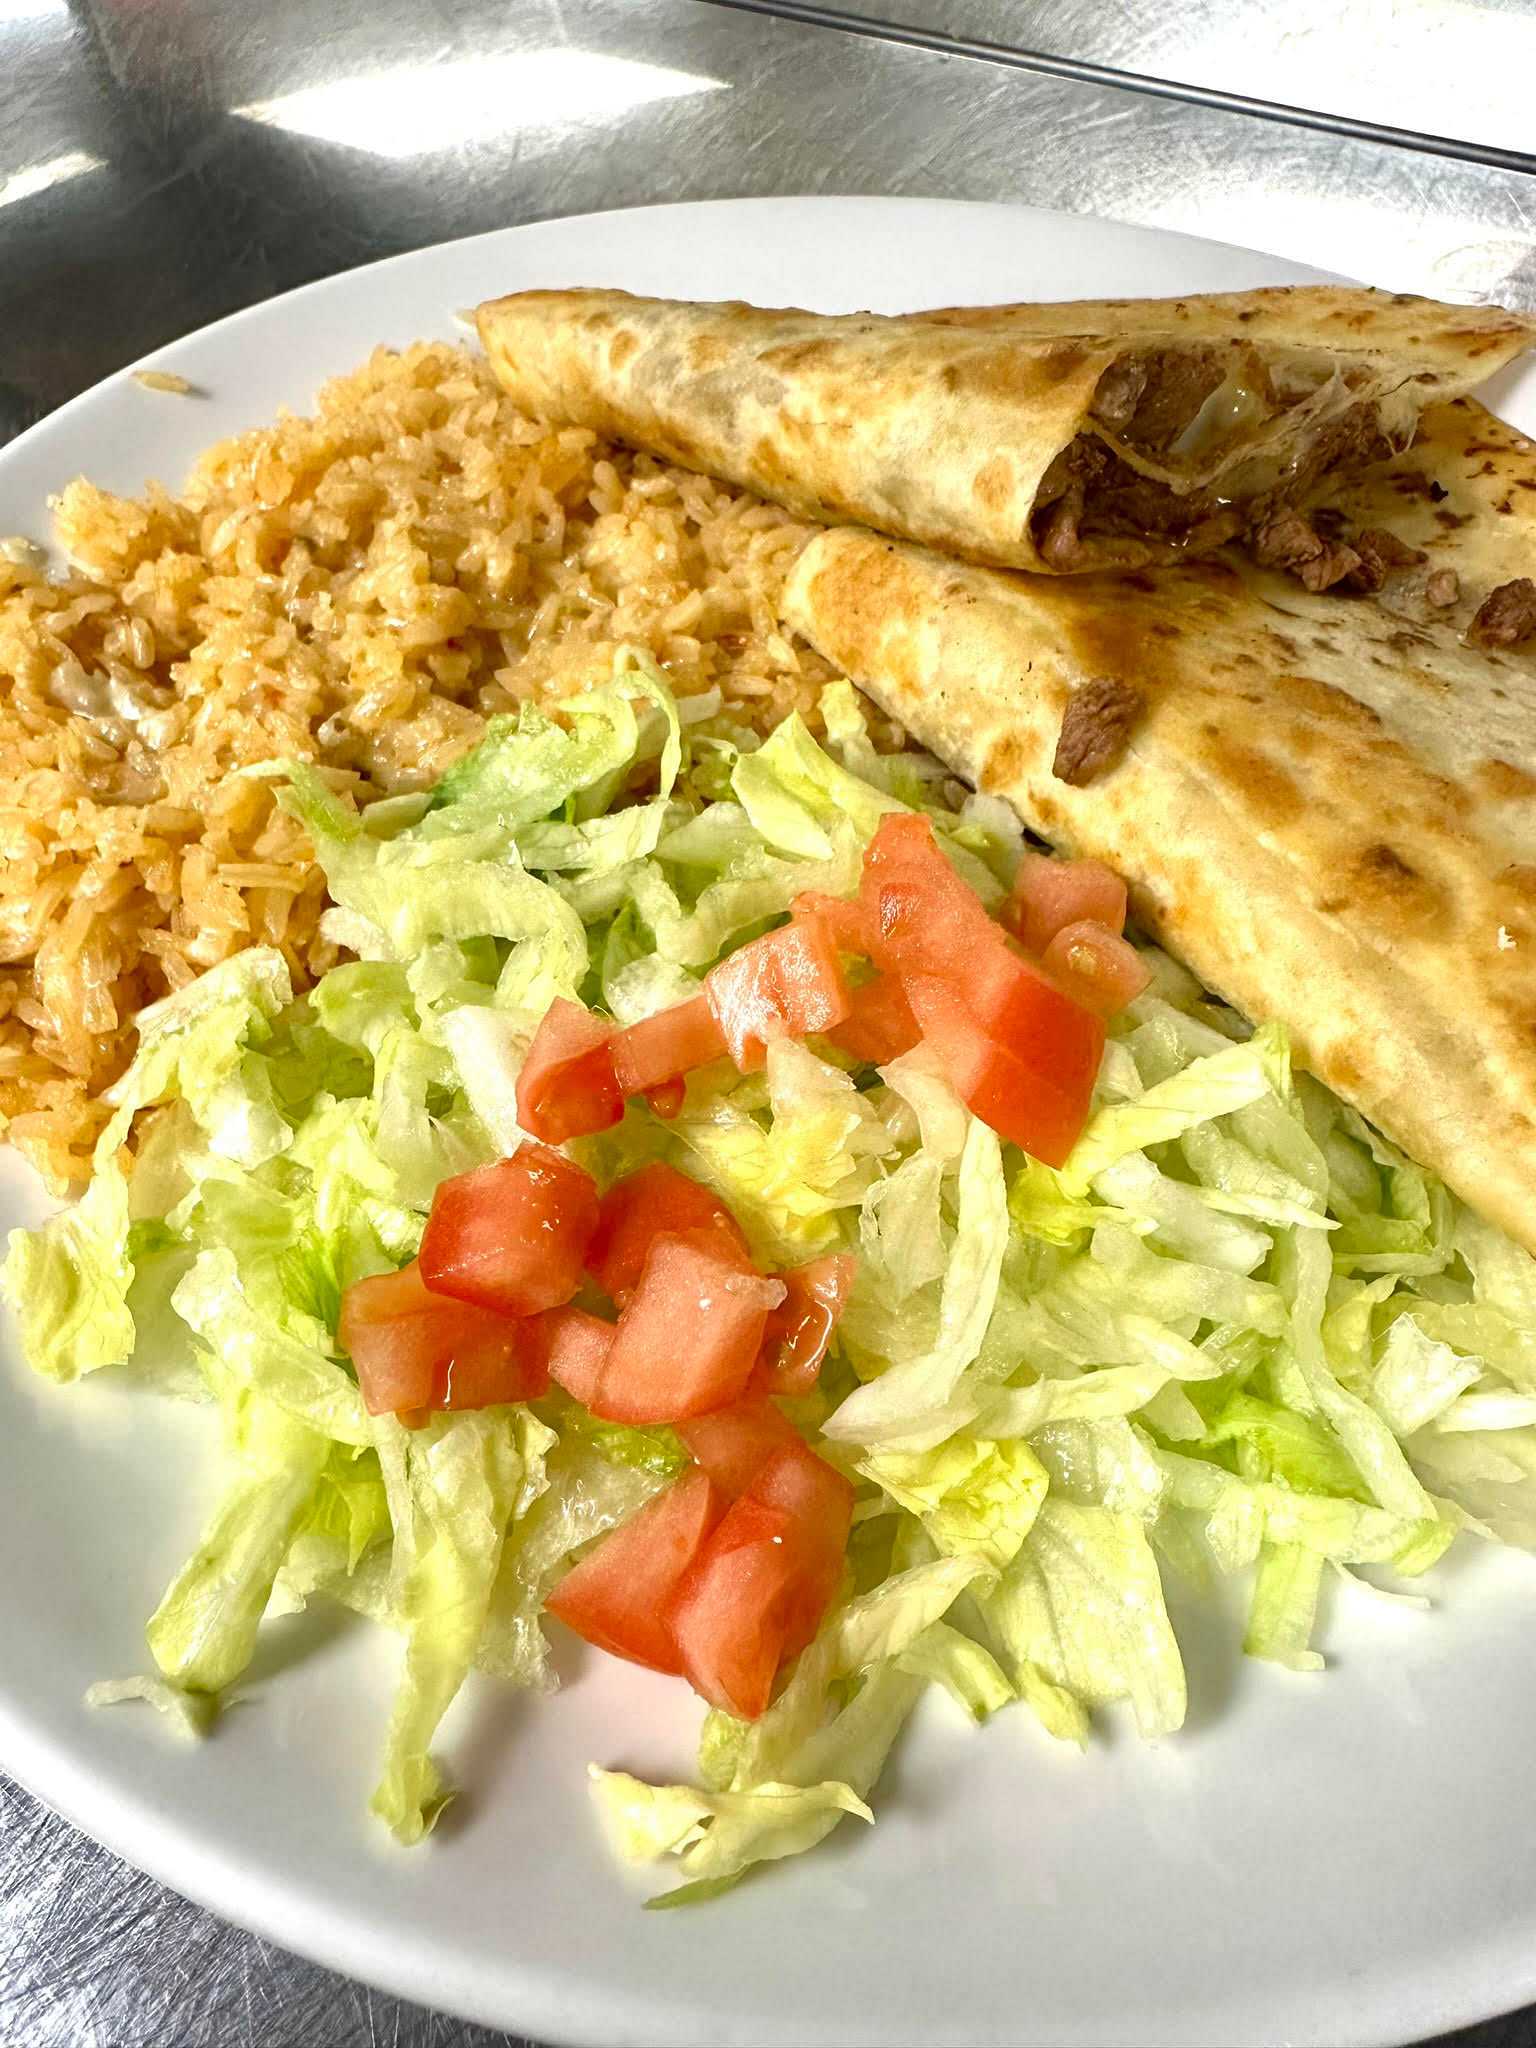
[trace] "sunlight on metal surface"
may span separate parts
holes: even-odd
[[[654,102],[729,89],[726,81],[590,51],[556,49],[419,68],[411,66],[343,79],[233,110],[241,117],[293,133],[395,159],[426,154],[524,130],[602,120]]]
[[[26,166],[0,179],[0,208],[39,194],[55,186],[104,167],[102,158],[79,150],[66,153],[47,161]]]

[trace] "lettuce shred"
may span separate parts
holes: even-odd
[[[1020,1703],[1051,1738],[1082,1743],[1107,1710],[1154,1738],[1180,1729],[1187,1692],[1163,1571],[1246,1582],[1248,1655],[1304,1673],[1321,1669],[1331,1588],[1360,1567],[1417,1579],[1460,1534],[1536,1548],[1536,1263],[1291,1063],[1282,1029],[1250,1029],[1149,948],[1152,986],[1112,1027],[1090,1122],[1059,1172],[1024,1157],[969,1114],[921,1050],[876,1073],[818,1045],[775,1044],[764,1075],[697,1077],[670,1125],[638,1107],[581,1153],[603,1179],[666,1157],[725,1196],[765,1261],[855,1251],[860,1272],[817,1397],[796,1418],[859,1488],[845,1587],[758,1723],[706,1716],[696,1784],[657,1785],[594,1767],[593,1794],[620,1852],[673,1869],[665,1906],[717,1897],[755,1866],[803,1853],[851,1817],[867,1825],[884,1760],[923,1693],[973,1723]],[[93,1703],[145,1699],[189,1731],[204,1727],[248,1667],[260,1632],[317,1599],[335,1600],[396,1633],[401,1665],[373,1807],[402,1841],[420,1840],[452,1791],[434,1751],[439,1724],[472,1668],[539,1691],[554,1687],[542,1603],[572,1559],[671,1480],[686,1455],[671,1432],[602,1425],[563,1400],[436,1417],[419,1432],[367,1414],[336,1330],[344,1288],[413,1256],[438,1182],[516,1147],[518,1067],[547,1004],[572,997],[628,1023],[690,996],[715,960],[783,917],[801,889],[852,893],[868,838],[889,811],[924,810],[957,871],[995,908],[1024,847],[1017,821],[988,799],[950,808],[936,763],[874,751],[851,685],[825,691],[823,744],[795,717],[759,746],[707,699],[679,706],[647,657],[622,654],[607,689],[502,720],[429,792],[353,813],[307,765],[289,764],[281,800],[310,833],[331,888],[327,930],[354,956],[295,1001],[281,957],[253,948],[146,1012],[82,1201],[12,1240],[3,1280],[32,1366],[59,1383],[102,1370],[207,1402],[217,1419],[221,1476],[205,1528],[148,1620],[149,1673],[92,1688]]]

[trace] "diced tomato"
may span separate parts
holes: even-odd
[[[686,1083],[679,1077],[644,1091],[647,1105],[658,1118],[670,1121],[680,1113],[686,1098]]]
[[[1119,934],[1092,920],[1086,919],[1064,927],[1053,936],[1044,952],[1042,964],[1071,994],[1075,1000],[1105,1017],[1115,1016],[1147,988],[1152,973],[1134,947]]]
[[[356,1282],[343,1295],[338,1335],[356,1370],[364,1402],[370,1413],[418,1411],[445,1405],[470,1406],[538,1398],[549,1384],[544,1348],[539,1333],[523,1322],[446,1298],[424,1286],[417,1260],[397,1271]]]
[[[921,1034],[897,974],[877,973],[872,980],[851,990],[849,1016],[826,1034],[836,1046],[856,1058],[879,1067],[913,1049]]]
[[[715,1232],[722,1254],[729,1252],[748,1270],[752,1264],[746,1240],[726,1205],[715,1194],[672,1166],[657,1161],[615,1182],[601,1199],[597,1229],[588,1248],[588,1268],[604,1292],[622,1306],[638,1282],[652,1243],[662,1233]]]
[[[813,1637],[840,1580],[854,1490],[839,1474],[800,1443],[770,1459],[723,1519],[677,1589],[669,1618],[685,1675],[705,1699],[740,1718],[755,1719],[769,1704],[776,1672],[785,1657],[797,1654]]]
[[[1039,1072],[1069,1094],[1091,1090],[1101,1060],[1105,1034],[1101,1020],[1065,992],[1036,965],[999,937],[998,945],[969,959],[964,980],[955,985],[975,1023],[1008,1054]],[[907,996],[917,1007],[910,985]]]
[[[854,1501],[854,1487],[845,1477],[803,1444],[780,1454],[761,1469],[752,1482],[747,1497],[787,1513],[793,1528],[788,1541],[799,1570],[785,1609],[784,1656],[795,1656],[813,1637],[840,1584]]]
[[[1062,1165],[1086,1122],[1104,1033],[1101,1020],[1069,1004],[1083,1020],[1081,1043],[1075,1041],[1071,1059],[1058,1068],[1017,1057],[1008,1047],[988,1035],[951,984],[929,976],[911,976],[906,984],[926,1041],[934,1047],[951,1082],[971,1110],[998,1133],[1053,1167]],[[1093,1049],[1091,1063],[1082,1047]]]
[[[421,1279],[433,1291],[509,1315],[525,1316],[567,1302],[577,1289],[599,1217],[598,1191],[590,1175],[561,1153],[531,1144],[510,1158],[447,1180],[438,1187],[421,1245]]]
[[[710,971],[705,980],[705,991],[732,1058],[742,1073],[763,1067],[768,1039],[784,1033],[797,1037],[829,1030],[849,1014],[849,996],[833,939],[819,919],[808,918],[790,922],[743,946]]]
[[[859,955],[868,953],[868,933],[865,907],[858,898],[840,898],[814,891],[806,891],[795,897],[791,905],[791,915],[797,919],[818,919],[840,952]]]
[[[746,1491],[763,1467],[786,1449],[806,1449],[797,1430],[764,1394],[751,1395],[724,1408],[678,1423],[677,1434],[697,1462],[726,1494],[734,1499]]]
[[[579,1308],[566,1306],[547,1311],[536,1319],[543,1337],[548,1377],[583,1405],[589,1405],[611,1348],[615,1326]]]
[[[617,1031],[612,1042],[614,1071],[621,1093],[630,1095],[664,1087],[700,1067],[726,1056],[725,1043],[706,996],[701,994]]]
[[[457,1342],[441,1379],[435,1407],[452,1411],[471,1410],[537,1398],[548,1390],[548,1352],[544,1334],[537,1326],[539,1318],[510,1318],[472,1309],[468,1312],[487,1318],[473,1343]]]
[[[1119,934],[1123,929],[1127,905],[1126,885],[1110,866],[1095,860],[1065,860],[1027,849],[1017,870],[1007,916],[1010,926],[1031,952],[1040,956],[1060,930],[1084,920],[1092,920]]]
[[[865,852],[864,873],[867,878],[912,866],[925,867],[936,856],[941,860],[931,821],[919,812],[892,812],[882,818]]]
[[[535,1035],[517,1082],[516,1095],[518,1122],[525,1131],[551,1145],[609,1128],[623,1119],[623,1093],[615,1076],[612,1049],[614,1027],[575,1003],[558,997],[550,1006]]]
[[[603,1418],[632,1423],[675,1422],[725,1405],[742,1395],[756,1360],[768,1312],[784,1297],[783,1285],[745,1268],[731,1247],[720,1249],[716,1233],[664,1234],[653,1239],[637,1285],[619,1318],[612,1348],[588,1407]]]
[[[913,813],[893,813],[884,817],[865,854],[860,896],[866,914],[869,952],[878,964],[898,970],[964,976],[973,949],[1001,944],[1002,935],[971,888],[961,879],[939,848],[929,819]]]
[[[788,1631],[788,1617],[800,1571],[792,1546],[794,1527],[791,1515],[746,1496],[732,1505],[679,1583],[665,1616],[682,1671],[696,1691],[711,1704],[743,1720],[757,1719],[768,1706]]]
[[[665,1672],[677,1674],[683,1668],[666,1613],[679,1584],[726,1513],[726,1500],[703,1470],[690,1470],[611,1532],[563,1578],[546,1602],[547,1609],[590,1643],[614,1655]]]
[[[759,1382],[769,1394],[790,1397],[807,1394],[813,1386],[856,1275],[857,1261],[853,1254],[830,1254],[779,1275],[786,1287],[786,1299],[769,1316],[758,1373]]]

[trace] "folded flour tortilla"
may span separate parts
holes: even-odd
[[[806,517],[854,521],[976,561],[1054,573],[1166,563],[1207,554],[1303,497],[1324,475],[1407,446],[1423,406],[1468,391],[1533,340],[1532,324],[1496,309],[1456,308],[1350,287],[1308,287],[1172,300],[1103,301],[879,318],[648,299],[608,290],[526,291],[479,307],[479,333],[502,386],[523,409],[553,423],[582,425],[765,494]]]
[[[1105,858],[1129,880],[1136,920],[1246,1016],[1287,1024],[1300,1061],[1492,1220],[1536,1252],[1536,637],[1506,649],[1468,645],[1466,634],[1489,587],[1536,568],[1536,447],[1466,400],[1431,412],[1418,447],[1362,477],[1336,500],[1348,528],[1387,526],[1426,557],[1391,574],[1376,596],[1316,595],[1236,554],[1164,571],[1045,579],[975,568],[859,530],[829,531],[808,544],[786,587],[785,619],[959,774],[1012,802],[1026,822],[1067,853]],[[1091,728],[1062,749],[1071,704],[1122,725],[1095,762]]]

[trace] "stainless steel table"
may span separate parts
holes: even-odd
[[[1536,0],[1168,0],[904,0],[831,0],[174,0],[0,0],[0,441],[129,359],[235,308],[371,258],[521,220],[679,198],[850,191],[1016,200],[1227,238],[1403,289],[1536,306]],[[488,2048],[497,2037],[377,1996],[238,1933],[123,1866],[0,1778],[0,2042],[20,2048],[343,2048],[352,2043]],[[551,48],[704,76],[730,89],[669,98],[637,92],[620,112],[517,107],[490,132],[462,132],[442,68]],[[385,129],[347,122],[347,96],[314,89],[384,75],[400,87]],[[1468,2048],[1513,2048],[1536,2040],[1528,2013],[1460,2036]]]

